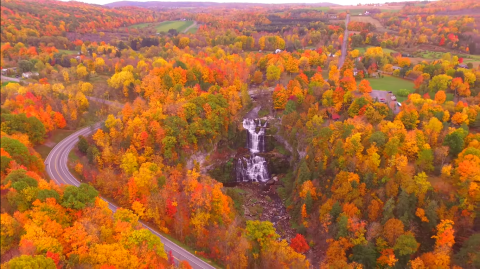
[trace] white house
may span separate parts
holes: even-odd
[[[275,52],[275,54],[281,53],[283,51],[279,49],[276,49]]]
[[[30,78],[34,76],[38,76],[40,74],[36,72],[24,72],[23,74],[22,72],[22,77],[25,78]]]

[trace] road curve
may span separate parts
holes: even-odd
[[[50,178],[58,184],[63,184],[79,186],[81,184],[70,172],[67,166],[68,156],[70,152],[77,143],[79,135],[86,136],[90,134],[101,127],[102,122],[99,122],[90,127],[84,128],[72,134],[57,144],[51,151],[45,160],[45,168]],[[143,226],[161,239],[167,253],[171,251],[176,263],[180,261],[187,261],[194,269],[208,269],[215,268],[176,244],[163,236],[142,222],[141,223]],[[102,199],[108,203],[110,209],[115,212],[118,207],[103,198]]]

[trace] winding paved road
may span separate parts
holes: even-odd
[[[2,81],[7,81],[20,82],[20,79],[16,78],[13,78],[1,75],[3,76],[0,77]]]
[[[71,150],[74,148],[78,141],[79,135],[86,136],[100,128],[102,123],[100,122],[92,126],[80,130],[70,135],[55,146],[51,151],[45,160],[46,170],[51,179],[52,179],[58,184],[65,184],[79,186],[80,182],[71,174],[67,166],[68,156]],[[215,268],[163,236],[142,222],[143,226],[161,239],[167,253],[171,251],[176,263],[180,261],[187,261],[194,269],[208,269]],[[102,199],[108,203],[110,209],[115,212],[118,207],[103,198]]]

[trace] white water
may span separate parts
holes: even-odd
[[[264,157],[259,156],[255,155],[260,152],[265,152],[265,129],[267,126],[267,121],[262,125],[260,121],[256,122],[255,120],[249,119],[244,119],[243,123],[243,127],[247,130],[248,134],[247,141],[247,146],[249,149],[252,157],[248,158],[242,157],[237,160],[237,166],[236,171],[237,177],[237,181],[242,181],[265,182],[269,180],[269,175],[267,167],[267,163]],[[257,128],[260,130],[257,133]]]

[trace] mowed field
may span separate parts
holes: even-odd
[[[406,89],[410,91],[410,92],[414,92],[414,83],[411,81],[391,76],[385,76],[382,78],[369,78],[365,79],[370,82],[370,86],[375,90],[390,91],[396,96],[398,101],[402,102],[407,99],[406,97],[402,97],[397,95],[397,92],[401,89]]]
[[[165,22],[157,23],[147,23],[137,24],[129,26],[129,28],[134,29],[140,29],[148,27],[155,27],[155,28],[157,32],[168,32],[168,30],[172,29],[176,29],[178,33],[182,32],[194,23],[193,21],[163,21]],[[196,27],[192,27],[188,32],[194,33],[196,31]]]

